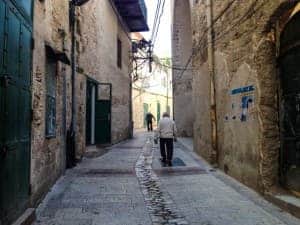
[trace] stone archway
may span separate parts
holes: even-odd
[[[261,188],[262,191],[266,192],[270,191],[272,187],[277,186],[280,182],[281,165],[280,164],[281,158],[280,154],[282,146],[280,131],[281,130],[280,123],[281,112],[280,108],[281,94],[282,94],[280,78],[280,73],[278,69],[278,63],[280,59],[280,34],[297,7],[295,2],[285,1],[277,7],[274,11],[265,27],[264,33],[265,37],[261,40],[254,56],[254,62],[258,77],[259,89],[260,89],[258,102],[258,117],[260,125],[260,142],[259,153],[260,157],[259,162],[259,173]]]
[[[279,60],[281,92],[280,99],[280,120],[281,140],[280,163],[280,181],[286,188],[300,193],[300,67],[298,62],[300,57],[300,33],[294,30],[300,27],[300,14],[299,7],[297,11],[293,11],[282,31],[280,37],[280,53]]]
[[[192,100],[192,82],[193,76],[191,68],[192,63],[191,62],[193,43],[192,45],[191,14],[191,6],[189,1],[175,0],[173,2],[173,11],[172,44],[172,60],[174,69],[173,70],[173,82],[174,114],[174,118],[176,122],[178,128],[178,132],[180,136],[193,136],[193,128],[194,116]],[[183,71],[184,68],[188,69],[183,72]]]

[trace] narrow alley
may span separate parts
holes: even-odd
[[[153,143],[153,134],[141,132],[135,135],[134,139],[113,146],[88,155],[78,167],[68,171],[55,185],[37,210],[37,217],[35,225],[94,225],[98,224],[113,225],[172,225],[242,225],[299,225],[299,220],[284,212],[266,201],[256,193],[225,175],[221,172],[213,169],[191,151],[191,145],[188,139],[180,139],[175,146],[174,162],[173,167],[162,167],[159,158],[158,146]]]
[[[300,225],[300,211],[300,0],[0,0],[0,225]]]

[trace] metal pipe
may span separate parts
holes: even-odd
[[[130,74],[130,80],[129,95],[129,127],[130,131],[129,138],[133,138],[133,130],[134,126],[133,115],[133,107],[132,100],[133,102],[132,95],[132,78]]]
[[[73,154],[75,155],[76,151],[76,112],[76,95],[75,97],[76,89],[76,41],[76,24],[75,5],[72,1],[71,4],[71,52],[71,81],[72,97],[71,95],[72,103],[72,115],[71,124],[70,131],[71,129],[73,139],[74,147],[73,151],[75,151]]]
[[[214,163],[218,164],[218,146],[217,125],[217,121],[216,100],[215,79],[215,73],[214,66],[215,68],[214,51],[213,30],[213,11],[212,0],[207,0],[207,6],[206,4],[207,14],[207,27],[208,33],[207,31],[208,45],[208,63],[210,79],[210,106],[211,128],[211,134],[212,150],[211,161]]]

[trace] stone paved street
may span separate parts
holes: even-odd
[[[138,133],[134,139],[109,148],[104,155],[86,158],[74,169],[67,171],[66,175],[60,179],[43,201],[37,210],[37,220],[35,225],[149,225],[165,225],[172,224],[183,225],[187,224],[194,225],[277,225],[300,225],[299,220],[284,212],[262,199],[259,195],[218,171],[212,169],[192,152],[179,143],[175,144],[174,167],[162,167],[159,160],[158,146],[152,144],[152,134]]]

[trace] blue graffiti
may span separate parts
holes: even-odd
[[[255,90],[255,88],[252,84],[251,86],[239,87],[241,88],[234,89],[231,91],[231,95],[241,94],[242,93],[250,92]]]

